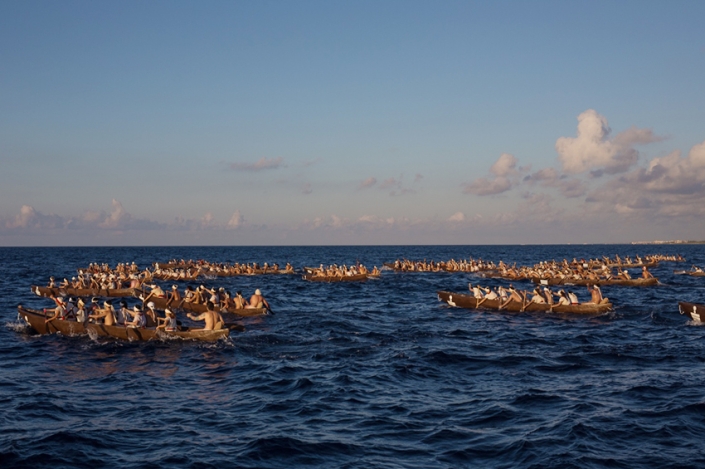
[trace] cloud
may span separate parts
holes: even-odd
[[[653,158],[646,167],[638,168],[617,178],[608,181],[600,187],[592,191],[587,200],[592,203],[596,203],[601,210],[606,211],[611,210],[621,214],[648,217],[653,220],[658,217],[670,219],[674,217],[692,218],[705,216],[705,206],[702,202],[705,197],[705,141],[693,146],[686,157],[682,157],[681,151],[674,151],[665,156]]]
[[[302,194],[307,195],[312,193],[312,187],[310,183],[304,183],[301,190],[302,190]]]
[[[240,211],[241,210],[236,210],[228,222],[227,225],[228,228],[233,229],[237,228],[243,225],[244,221],[244,218]]]
[[[379,185],[380,189],[385,189],[394,188],[400,186],[401,182],[396,179],[396,178],[392,177],[385,180]]]
[[[516,169],[518,160],[513,155],[506,153],[502,153],[496,162],[490,167],[490,171],[496,178],[490,179],[484,177],[478,178],[472,182],[463,184],[463,193],[482,196],[499,194],[507,191],[511,189],[514,182],[518,182],[518,178],[520,171]]]
[[[10,220],[7,220],[4,224],[6,228],[15,229],[45,229],[62,228],[65,224],[65,220],[57,215],[45,215],[37,211],[31,205],[23,205],[21,208],[20,213]]]
[[[464,183],[463,193],[482,196],[499,194],[507,191],[512,188],[512,184],[508,178],[504,177],[498,177],[493,180],[489,180],[485,178],[479,178],[471,183]]]
[[[317,164],[323,160],[320,158],[316,158],[311,160],[306,160],[301,163],[302,166],[305,167],[309,167]]]
[[[459,211],[457,212],[448,218],[448,221],[453,222],[461,222],[465,220],[465,215],[463,214],[464,213]]]
[[[490,171],[493,174],[498,177],[505,177],[517,174],[516,166],[518,161],[513,155],[506,153],[502,153],[496,162],[491,166]]]
[[[575,178],[571,178],[566,175],[562,175],[554,168],[544,168],[532,174],[528,175],[524,178],[524,182],[531,184],[538,184],[544,187],[550,187],[557,188],[564,197],[569,198],[576,198],[585,195],[587,191],[587,185],[582,181]]]
[[[559,137],[555,144],[563,170],[567,173],[574,174],[581,173],[598,168],[610,174],[625,172],[638,161],[639,154],[633,145],[652,143],[663,139],[654,134],[650,129],[640,129],[633,127],[610,139],[611,130],[606,118],[591,108],[578,115],[577,137]]]
[[[230,169],[238,171],[259,171],[271,169],[276,169],[283,166],[283,158],[279,157],[270,159],[263,157],[254,163],[247,163],[239,162],[230,164]]]
[[[374,177],[369,177],[361,182],[357,189],[360,189],[369,188],[373,186],[377,183],[377,179]]]

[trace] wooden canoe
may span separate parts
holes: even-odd
[[[63,320],[55,319],[45,323],[47,316],[43,311],[41,311],[31,309],[18,305],[18,314],[30,327],[40,334],[45,334],[60,333],[69,336],[85,334],[86,330],[83,323],[78,322],[74,320]]]
[[[679,310],[680,314],[686,314],[694,321],[700,323],[705,319],[705,305],[701,304],[692,303],[686,302],[679,302]]]
[[[305,274],[301,277],[305,280],[313,282],[337,283],[340,282],[365,282],[368,278],[368,274],[360,274],[340,277],[336,276],[316,276],[313,274]]]
[[[595,304],[563,305],[555,305],[541,304],[529,302],[523,304],[520,302],[512,301],[504,307],[501,311],[514,312],[539,312],[569,314],[602,314],[611,310],[613,305],[611,303]],[[499,311],[501,303],[499,299],[491,300],[483,300],[474,298],[472,295],[455,293],[444,291],[437,291],[438,299],[454,307],[459,307],[471,309],[483,309]]]
[[[182,328],[176,331],[165,331],[152,328],[136,328],[121,326],[108,326],[101,324],[87,324],[86,329],[89,334],[94,334],[101,337],[110,337],[123,340],[134,341],[145,341],[155,339],[170,338],[174,338],[212,342],[229,337],[230,330],[226,328],[218,330],[208,330],[192,328]]]
[[[134,295],[135,289],[130,288],[110,289],[79,289],[73,288],[47,287],[33,286],[31,288],[32,292],[39,296],[47,297],[52,296],[56,297],[61,296],[92,297],[130,297]]]
[[[673,273],[677,275],[687,275],[697,277],[705,277],[705,272],[693,271],[688,271],[683,270],[679,271],[674,271]]]
[[[168,304],[168,300],[165,298],[157,298],[153,297],[148,300],[155,303],[155,308],[159,309],[163,309],[167,307],[174,309],[197,313],[202,313],[207,310],[207,306],[204,304],[189,303],[182,300]],[[268,314],[268,310],[265,308],[249,308],[239,309],[229,308],[226,310],[221,310],[220,313],[231,313],[243,317],[258,316]],[[141,290],[136,289],[134,297],[138,297],[146,298],[149,294]]]
[[[611,263],[605,264],[609,267],[614,268],[640,268],[645,266],[646,268],[658,267],[659,264],[657,260],[652,262],[638,263],[629,263],[623,264],[615,263]]]
[[[586,279],[573,279],[569,278],[563,279],[557,278],[547,279],[531,278],[532,282],[541,285],[578,285],[582,286],[589,285],[597,285],[601,286],[610,285],[623,286],[638,287],[653,286],[659,284],[658,279],[654,278],[645,279],[639,278],[627,280],[621,279],[613,279],[609,280],[603,279],[598,280]]]

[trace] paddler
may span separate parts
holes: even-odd
[[[207,311],[197,316],[187,312],[187,316],[191,319],[195,321],[205,321],[205,325],[204,330],[218,330],[223,328],[224,322],[222,316],[215,310],[212,302],[207,302]]]
[[[246,306],[247,309],[260,309],[266,307],[268,310],[270,307],[268,303],[261,293],[260,289],[256,289],[255,293],[251,297],[248,304]]]

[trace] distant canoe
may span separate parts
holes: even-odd
[[[541,304],[530,302],[524,303],[512,301],[500,310],[501,300],[497,299],[493,300],[488,300],[476,299],[472,295],[455,293],[444,291],[437,291],[439,301],[445,302],[451,306],[472,309],[484,309],[497,311],[518,312],[538,312],[570,314],[601,314],[612,310],[612,303],[594,304],[564,305],[555,305]]]
[[[169,338],[174,338],[212,342],[229,337],[230,330],[226,328],[218,330],[206,330],[198,328],[180,328],[180,330],[170,331],[159,330],[152,328],[136,328],[121,326],[109,326],[101,324],[87,324],[86,329],[88,333],[103,337],[111,337],[116,339],[132,341],[145,341],[154,339]]]
[[[697,277],[705,277],[705,272],[695,271],[688,271],[683,270],[679,271],[674,271],[673,273],[677,275],[687,275]]]
[[[78,322],[74,320],[64,320],[56,319],[46,322],[47,314],[41,311],[25,308],[19,304],[18,309],[19,316],[33,329],[40,334],[47,334],[60,333],[68,336],[85,334],[86,330],[83,323]]]
[[[62,296],[91,297],[130,297],[134,295],[135,289],[130,288],[108,289],[85,289],[79,288],[41,287],[32,285],[31,288],[32,292],[40,296],[46,297],[53,296],[57,297]]]
[[[628,263],[624,264],[616,263],[611,263],[605,264],[609,267],[614,268],[635,268],[648,267],[646,268],[658,267],[659,263],[657,260],[652,262],[640,263]]]
[[[685,302],[679,302],[679,310],[680,314],[687,314],[693,321],[698,322],[703,322],[705,319],[705,305],[693,303]]]
[[[313,282],[337,283],[342,282],[365,282],[368,278],[368,274],[360,274],[340,277],[336,276],[317,276],[313,274],[305,274],[301,277],[305,280]]]
[[[197,313],[202,313],[207,310],[207,306],[203,304],[189,303],[182,300],[169,303],[166,298],[161,298],[151,297],[148,302],[154,302],[155,308],[160,309],[171,308],[169,309],[182,310]],[[220,313],[231,313],[242,317],[256,316],[268,314],[268,310],[265,308],[246,308],[242,309],[228,308]],[[149,295],[149,294],[141,290],[135,290],[135,296],[145,298]]]
[[[531,278],[532,282],[541,285],[580,285],[578,286],[595,285],[601,286],[610,285],[623,286],[638,287],[653,286],[659,284],[658,279],[654,278],[645,279],[641,278],[627,280],[621,279],[614,279],[608,280],[602,279],[598,280],[588,279],[574,279],[568,278],[562,279],[558,278],[548,279]]]

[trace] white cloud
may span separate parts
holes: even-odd
[[[555,146],[564,172],[573,174],[581,173],[594,169],[601,169],[608,173],[617,173],[626,171],[637,162],[639,154],[633,145],[650,143],[662,140],[647,129],[631,128],[610,139],[611,130],[606,118],[591,108],[578,116],[577,137],[561,137],[557,139]]]
[[[506,153],[502,153],[496,162],[490,167],[490,172],[496,176],[500,177],[504,177],[512,175],[517,173],[516,166],[518,161],[513,155]]]
[[[461,222],[465,220],[465,215],[463,214],[464,213],[459,211],[457,212],[448,218],[448,221],[453,222]]]
[[[240,211],[241,210],[236,210],[230,219],[227,224],[227,227],[232,229],[240,227],[244,222],[244,218]]]
[[[238,171],[258,171],[270,169],[276,169],[283,166],[283,158],[279,157],[270,159],[263,157],[254,163],[249,163],[239,162],[230,164],[230,169]]]
[[[368,188],[373,186],[377,183],[377,179],[374,177],[369,177],[361,182],[359,186],[359,190],[360,189]]]
[[[489,180],[485,178],[479,178],[472,182],[464,184],[463,193],[482,196],[499,194],[507,191],[512,188],[512,184],[508,178],[504,177],[498,177],[492,180]]]

